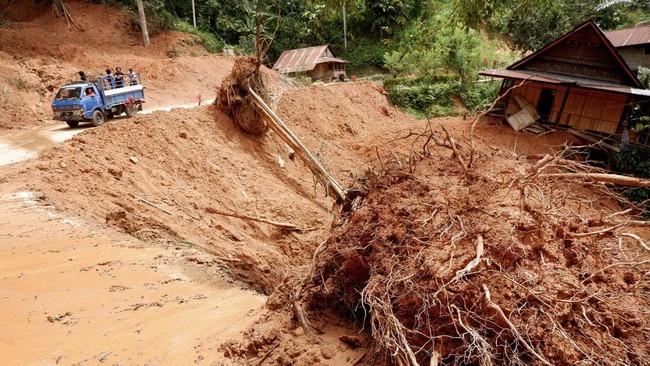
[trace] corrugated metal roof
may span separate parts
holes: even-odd
[[[613,31],[605,32],[606,36],[615,47],[622,47],[638,45],[650,44],[650,25],[648,26],[641,26],[633,28],[617,30]]]
[[[317,62],[317,64],[329,62],[344,63],[349,63],[348,61],[334,57],[321,57]]]
[[[273,67],[273,69],[277,70],[283,73],[301,72],[313,70],[317,64],[325,62],[337,62],[344,63],[348,62],[334,57],[330,57],[326,52],[330,46],[326,45],[322,45],[320,46],[310,47],[306,48],[284,51]],[[333,55],[330,50],[329,54]]]
[[[500,69],[498,70],[488,70],[480,71],[479,74],[484,76],[534,81],[552,84],[573,84],[580,87],[591,89],[616,92],[619,93],[635,95],[639,96],[650,97],[650,90],[642,89],[616,84],[604,82],[598,82],[594,80],[576,78],[572,78],[567,76],[548,73],[537,72],[533,72],[525,70],[516,70]]]

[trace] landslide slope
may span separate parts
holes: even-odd
[[[59,87],[66,82],[78,79],[78,70],[84,70],[87,75],[94,77],[103,75],[106,68],[122,67],[124,72],[131,66],[140,74],[146,89],[147,108],[193,103],[210,98],[219,82],[230,70],[234,59],[225,56],[208,54],[195,36],[178,32],[164,32],[151,37],[151,45],[148,49],[142,46],[140,34],[131,29],[131,16],[113,7],[81,1],[66,1],[67,8],[81,28],[69,27],[63,19],[58,18],[50,7],[44,7],[33,1],[16,2],[0,1],[5,22],[0,23],[0,129],[22,128],[50,123],[51,119],[50,104]]]
[[[67,216],[79,215],[116,228],[157,246],[192,247],[212,254],[219,265],[260,291],[271,294],[288,274],[307,267],[317,246],[329,237],[332,221],[336,216],[331,199],[324,197],[323,191],[302,162],[291,159],[286,147],[272,132],[258,137],[244,134],[223,114],[210,106],[139,115],[133,119],[118,119],[101,127],[86,130],[69,141],[46,151],[35,160],[8,168],[4,179],[25,182],[25,190],[42,192]],[[345,186],[352,184],[369,169],[379,169],[389,161],[398,165],[407,161],[404,157],[423,148],[404,137],[422,130],[429,124],[425,121],[417,121],[389,105],[382,90],[371,84],[362,82],[330,85],[314,85],[299,90],[275,85],[271,89],[285,90],[277,102],[277,112],[312,151]],[[477,132],[484,148],[491,154],[512,158],[520,154],[545,152],[564,138],[556,136],[517,135],[492,122],[479,125]],[[257,326],[270,331],[258,342],[254,332],[248,333],[250,344],[244,343],[242,354],[235,345],[226,350],[232,358],[250,352],[263,355],[286,337],[277,337],[277,326],[287,331],[287,321],[275,321]],[[288,343],[273,359],[291,360],[295,364],[311,364],[325,361],[332,354],[331,350],[294,353],[297,348]],[[299,232],[287,232],[273,225],[224,216],[223,212],[256,217],[295,224],[304,230]],[[467,135],[469,123],[458,117],[431,121],[433,127],[445,126],[457,136]],[[323,314],[320,324],[345,323]],[[327,344],[338,344],[338,336]],[[284,300],[276,298],[273,308]],[[437,155],[447,160],[448,152]]]
[[[289,266],[307,263],[313,250],[330,226],[332,201],[326,197],[302,162],[290,158],[285,145],[272,133],[259,137],[244,134],[224,115],[209,106],[193,109],[174,109],[170,113],[158,112],[88,130],[59,146],[46,151],[36,160],[29,162],[13,179],[29,182],[29,189],[43,192],[63,208],[118,228],[139,238],[166,245],[197,246],[217,256],[227,264],[238,278],[267,293],[280,281]],[[362,165],[369,157],[360,148],[362,139],[368,142],[389,131],[397,135],[404,124],[419,124],[388,104],[385,97],[369,84],[359,83],[288,91],[279,103],[281,114],[300,136],[308,136],[305,141],[336,175],[351,178],[342,171]],[[313,112],[322,98],[313,98],[306,106],[300,95],[310,94],[329,97],[339,95],[340,108],[334,118],[317,122]],[[303,231],[290,233],[272,225],[223,216],[217,212],[233,213],[292,223],[301,227]],[[358,110],[358,102],[368,107]]]

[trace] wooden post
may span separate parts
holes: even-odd
[[[196,19],[195,4],[195,0],[192,0],[192,5],[193,21],[193,25],[195,29],[197,27],[196,23]]]
[[[555,121],[555,125],[558,125],[561,121],[562,115],[564,111],[569,94],[571,90],[571,86],[567,84],[564,97],[559,110]]]

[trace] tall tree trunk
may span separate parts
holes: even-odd
[[[150,44],[148,32],[146,20],[144,9],[143,2],[142,0],[136,0],[140,19],[140,23],[142,31],[143,38],[144,44],[145,47],[149,47]]]

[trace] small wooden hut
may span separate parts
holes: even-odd
[[[294,76],[302,73],[308,76],[313,80],[321,80],[327,82],[338,79],[342,76],[346,78],[345,65],[349,62],[335,57],[328,45],[322,45],[313,47],[298,49],[284,51],[273,67],[273,69],[277,70],[281,73]]]
[[[578,26],[565,35],[505,69],[480,71],[480,75],[503,79],[500,95],[504,101],[502,106],[505,118],[509,119],[524,109],[537,121],[551,124],[569,129],[579,135],[618,140],[624,128],[631,128],[628,122],[635,106],[646,108],[650,103],[650,90],[646,90],[611,43],[595,23],[590,20]],[[637,138],[631,130],[631,141]]]

